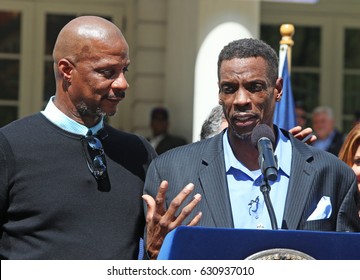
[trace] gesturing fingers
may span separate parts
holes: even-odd
[[[185,219],[191,214],[196,206],[197,206],[201,199],[201,194],[196,194],[193,198],[187,205],[183,206],[185,199],[189,197],[194,188],[194,184],[189,184],[172,200],[165,216],[167,216],[164,221],[170,222],[166,225],[169,231],[182,224]],[[198,213],[192,220],[189,225],[196,225],[199,221],[201,217],[201,213]],[[177,217],[176,214],[181,206],[183,207]]]
[[[148,224],[153,218],[155,213],[155,209],[156,205],[155,201],[152,196],[145,194],[142,197],[145,202],[147,206],[146,221]]]
[[[178,216],[174,222],[173,221],[174,226],[177,226],[177,224],[181,224],[192,212],[193,210],[200,201],[201,200],[201,196],[200,194],[196,194],[191,202],[183,208]]]
[[[296,126],[290,129],[289,130],[290,133],[296,137],[295,135],[299,134],[301,131],[302,130],[301,126]]]
[[[297,126],[293,128],[288,131],[292,134],[293,134],[294,137],[300,140],[305,143],[310,144],[314,143],[317,139],[315,135],[312,134],[313,131],[312,128],[308,127],[303,129],[299,126]]]
[[[164,180],[165,181],[162,181],[158,189],[158,192],[155,199],[155,205],[156,209],[155,210],[157,214],[163,215],[165,212],[165,204],[166,194],[168,187],[168,182]]]
[[[188,226],[196,226],[199,222],[202,216],[202,212],[199,212],[190,222],[189,224],[188,222]]]
[[[177,211],[187,197],[190,195],[194,188],[194,184],[190,183],[191,184],[186,185],[178,195],[172,200],[166,213],[166,215],[169,219],[171,216],[171,220],[173,220],[175,219],[175,215]]]
[[[171,202],[167,210],[165,208],[166,193],[169,187],[167,181],[162,181],[160,185],[155,199],[147,195],[143,195],[143,198],[146,203],[148,208],[148,212],[146,216],[147,228],[147,238],[146,247],[151,258],[156,258],[157,254],[158,254],[163,241],[167,233],[183,223],[186,218],[190,215],[201,200],[201,194],[195,194],[193,198],[189,203],[185,205],[185,201],[191,194],[194,189],[194,184],[187,184],[181,191]],[[198,213],[188,224],[188,226],[197,225],[201,218],[202,213]],[[180,213],[176,216],[179,211]]]
[[[191,214],[193,210],[200,201],[201,200],[201,196],[200,194],[196,194],[194,197],[194,198],[181,212],[177,219],[180,220],[177,222],[182,222],[187,216]],[[202,212],[200,212],[196,214],[196,216],[186,225],[190,226],[194,226],[197,225],[201,218],[202,214]]]

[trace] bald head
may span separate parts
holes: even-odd
[[[129,52],[129,47],[124,37],[118,27],[109,21],[97,16],[82,16],[72,20],[60,31],[55,44],[53,52],[55,81],[56,81],[56,89],[54,103],[64,114],[78,122],[90,127],[97,123],[104,115],[111,116],[115,114],[117,109],[117,105],[124,97],[125,91],[129,86],[125,77],[125,73],[130,63]]]
[[[126,41],[118,27],[108,20],[95,16],[82,16],[74,19],[64,26],[57,38],[53,52],[53,57],[55,64],[61,59],[66,57],[71,58],[76,62],[82,59],[82,57],[90,53],[94,42],[101,44],[111,46],[116,41],[120,39]]]

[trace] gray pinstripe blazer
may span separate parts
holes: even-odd
[[[333,231],[360,231],[360,220],[356,203],[359,198],[355,174],[349,167],[335,156],[331,154],[309,146],[296,139],[286,131],[282,131],[292,142],[292,158],[288,192],[285,207],[283,221],[278,221],[279,227],[286,229]],[[204,213],[198,226],[234,228],[225,169],[222,139],[223,132],[214,137],[171,150],[155,158],[150,165],[146,178],[144,192],[155,197],[160,183],[163,179],[169,181],[169,188],[166,200],[167,207],[171,201],[187,183],[195,183],[193,194],[199,193],[203,196],[196,210]],[[317,205],[322,196],[330,196],[332,207],[332,213],[330,218],[321,220],[306,221]],[[192,216],[185,221],[186,224]]]

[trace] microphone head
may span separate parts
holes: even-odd
[[[264,137],[268,138],[271,142],[273,147],[275,147],[275,136],[273,131],[268,125],[264,124],[258,124],[253,130],[251,137],[251,141],[253,145],[257,148],[257,144],[260,139]]]

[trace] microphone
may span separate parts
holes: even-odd
[[[258,124],[254,129],[252,133],[251,140],[252,144],[258,149],[259,153],[259,163],[262,173],[266,180],[275,181],[277,180],[278,172],[278,165],[276,155],[275,157],[273,149],[275,142],[275,136],[271,128],[267,125],[263,124]]]
[[[278,228],[275,212],[271,202],[269,193],[270,189],[270,185],[268,184],[268,180],[273,181],[277,181],[278,172],[278,168],[277,159],[274,153],[273,149],[275,141],[275,136],[272,130],[269,126],[264,124],[260,124],[254,128],[252,133],[251,140],[252,144],[258,149],[259,153],[259,163],[263,176],[262,185],[261,183],[260,189],[264,196],[264,200],[267,207],[271,223],[272,229],[277,230]]]

